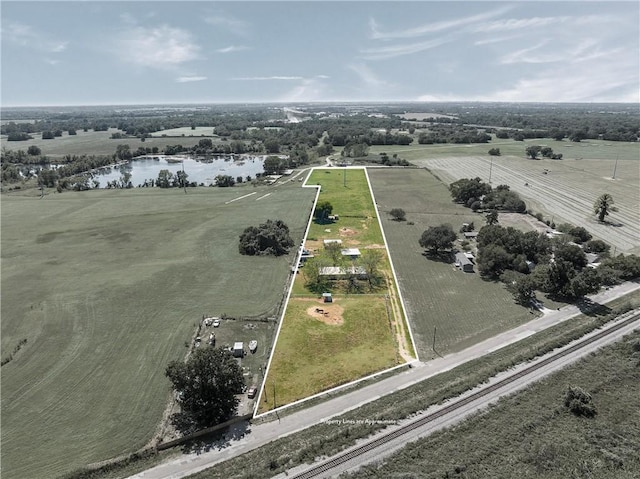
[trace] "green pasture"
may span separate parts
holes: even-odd
[[[205,137],[212,137],[217,136],[214,132],[214,127],[197,127],[193,128],[189,127],[181,127],[177,128],[169,129],[159,131],[152,133],[152,137],[162,137],[163,135],[169,137],[196,137],[200,138]]]
[[[319,201],[329,201],[333,207],[332,215],[339,215],[339,220],[332,223],[320,224],[313,220],[308,235],[308,239],[322,240],[327,239],[339,239],[339,228],[351,228],[357,233],[349,238],[352,242],[356,241],[362,244],[384,244],[370,192],[366,175],[363,169],[331,168],[314,170],[307,181],[306,185],[321,185],[321,191]],[[345,243],[347,238],[342,238]]]
[[[158,147],[160,154],[166,146],[179,144],[185,147],[190,147],[198,144],[202,136],[169,137],[147,138],[143,141],[138,138],[130,138],[112,139],[111,135],[119,130],[113,128],[108,131],[87,131],[77,130],[77,135],[70,135],[65,131],[62,136],[47,140],[42,140],[40,134],[32,134],[33,139],[24,141],[6,141],[6,136],[2,135],[2,146],[12,151],[19,150],[27,151],[30,146],[34,145],[39,147],[43,154],[55,159],[68,155],[114,155],[119,144],[129,145],[132,152],[141,147],[149,148]]]
[[[342,325],[331,325],[307,315],[306,308],[323,305],[310,298],[290,298],[278,339],[277,347],[272,360],[259,407],[261,413],[274,408],[274,388],[276,406],[281,406],[378,371],[397,365],[396,346],[387,314],[384,297],[379,295],[336,296],[336,303],[344,309]]]
[[[399,347],[389,316],[394,317],[392,301],[386,304],[384,297],[388,291],[385,285],[373,294],[345,294],[337,281],[331,289],[336,299],[334,303],[343,308],[344,325],[327,325],[307,314],[306,309],[312,306],[322,307],[317,296],[305,287],[304,267],[301,267],[294,281],[290,298],[285,314],[258,411],[263,412],[310,396],[392,366],[404,361],[398,353]],[[364,248],[370,245],[384,245],[366,175],[363,169],[326,169],[315,169],[305,184],[322,186],[317,201],[329,201],[333,206],[333,214],[340,215],[337,221],[325,224],[311,223],[307,239],[313,241],[328,239],[342,239],[345,244]],[[388,272],[390,267],[385,250],[379,249],[384,254],[380,269]],[[344,227],[351,231],[348,236],[342,236]],[[272,400],[274,384],[276,389],[276,401]],[[401,313],[397,321],[406,321]],[[414,349],[409,345],[408,354]]]
[[[436,334],[436,352],[442,354],[457,351],[519,325],[534,317],[526,309],[514,303],[512,296],[500,283],[482,280],[478,273],[463,273],[451,263],[426,258],[418,242],[424,230],[431,226],[447,223],[457,232],[463,223],[474,222],[478,230],[484,223],[483,216],[452,202],[447,187],[426,170],[410,169],[370,169],[368,174],[381,212],[396,208],[403,208],[407,214],[407,222],[393,221],[389,215],[381,215],[383,226],[419,355],[424,360],[434,356],[433,345],[434,329]]]
[[[245,227],[273,218],[286,222],[296,243],[301,242],[315,194],[312,190],[287,185],[279,188],[195,188],[188,191],[144,189],[54,193],[42,198],[3,195],[2,202],[2,305],[1,343],[3,359],[25,338],[27,342],[2,369],[2,472],[4,478],[53,477],[82,466],[136,450],[148,442],[156,430],[171,392],[163,370],[170,360],[183,358],[202,315],[254,316],[274,314],[286,288],[295,252],[282,258],[246,257],[238,253],[237,239]],[[226,321],[219,329],[221,342],[259,339],[259,353],[270,344],[272,332],[246,331],[242,322],[227,339]],[[257,356],[248,360],[251,379],[264,360]],[[226,203],[254,191],[256,195]],[[268,192],[273,194],[259,201],[254,200]]]
[[[550,146],[555,153],[562,153],[564,159],[586,159],[633,160],[637,161],[640,157],[640,149],[638,143],[630,142],[614,142],[602,140],[586,140],[578,143],[567,140],[557,141],[550,138],[542,139],[530,139],[523,141],[517,141],[510,139],[497,139],[494,134],[491,142],[484,144],[443,144],[423,145],[417,144],[417,133],[414,137],[414,143],[410,145],[375,145],[370,147],[368,156],[377,156],[382,152],[386,152],[390,157],[395,153],[399,157],[409,161],[444,157],[488,155],[489,148],[499,148],[502,156],[526,157],[525,148],[531,145]]]

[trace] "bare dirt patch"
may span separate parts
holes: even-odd
[[[343,227],[339,229],[339,232],[340,236],[353,236],[358,234],[358,232],[357,231],[350,228]]]
[[[332,326],[339,326],[344,324],[343,313],[344,311],[342,307],[334,303],[325,303],[321,300],[317,300],[318,305],[310,306],[306,311],[307,314],[315,319]]]
[[[365,246],[365,249],[385,249],[385,245],[377,244],[372,244]]]

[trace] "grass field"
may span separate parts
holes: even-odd
[[[637,412],[637,403],[640,392],[639,356],[633,346],[640,343],[640,332],[636,332],[622,341],[606,348],[511,397],[501,400],[490,412],[473,418],[457,426],[412,443],[381,464],[366,466],[356,473],[346,476],[356,478],[419,477],[424,478],[460,477],[525,478],[545,479],[573,477],[611,479],[636,479],[640,470],[640,416]],[[576,417],[563,405],[564,393],[569,385],[581,387],[591,394],[598,413],[595,418]]]
[[[41,150],[43,155],[47,155],[53,159],[62,157],[66,155],[111,155],[115,153],[118,145],[122,144],[129,145],[131,150],[134,151],[141,147],[149,148],[158,147],[161,153],[165,146],[179,144],[185,147],[190,147],[198,144],[202,136],[168,137],[146,138],[144,142],[137,138],[112,139],[111,135],[119,130],[111,129],[107,131],[87,131],[77,130],[77,135],[69,135],[65,131],[61,137],[44,141],[39,134],[33,134],[34,139],[23,141],[6,141],[6,135],[1,136],[2,146],[10,150],[26,150],[33,145],[38,146]],[[211,127],[206,130],[211,134]]]
[[[421,145],[416,142],[419,130],[414,136],[414,143],[406,146],[394,145],[381,145],[371,146],[368,154],[376,156],[381,152],[385,152],[390,156],[396,152],[399,158],[403,158],[409,161],[458,156],[472,156],[479,155],[488,156],[488,150],[495,147],[500,149],[502,156],[510,156],[522,158],[526,157],[525,148],[531,145],[550,146],[555,153],[562,153],[564,159],[574,160],[578,158],[585,159],[599,159],[610,160],[637,161],[639,157],[639,144],[631,142],[613,142],[601,140],[587,140],[577,143],[564,140],[559,142],[549,138],[543,139],[529,139],[521,142],[509,139],[497,139],[494,135],[491,142],[484,144],[445,144]],[[609,171],[613,170],[612,164]]]
[[[331,305],[323,304],[316,294],[306,289],[304,273],[297,274],[259,404],[258,412],[264,412],[404,362],[413,354],[410,338],[405,337],[406,322],[393,287],[393,282],[381,232],[364,169],[337,170],[333,169],[316,169],[307,180],[308,185],[322,185],[318,201],[328,200],[333,205],[333,214],[339,214],[339,221],[327,224],[311,223],[305,247],[313,251],[323,248],[322,239],[342,239],[344,247],[375,247],[384,254],[382,268],[390,280],[371,294],[347,294],[339,288],[333,290],[334,301]]]
[[[135,450],[151,439],[171,392],[163,371],[169,360],[183,358],[202,314],[235,316],[273,315],[285,289],[293,257],[259,258],[240,256],[236,245],[243,228],[275,217],[287,222],[296,243],[302,238],[314,196],[312,190],[287,185],[279,188],[197,188],[185,193],[175,190],[97,190],[81,193],[49,194],[44,199],[5,195],[2,199],[2,344],[3,358],[24,338],[27,342],[2,369],[2,470],[3,478],[52,477],[85,465]],[[243,333],[244,324],[228,322],[219,327],[219,342],[258,339],[262,344],[248,371],[251,379],[273,332]],[[226,202],[255,191],[255,195],[230,203]],[[255,199],[268,192],[273,193],[259,202]],[[227,339],[227,327],[233,331]]]
[[[419,357],[424,360],[434,357],[433,344],[434,328],[436,332],[436,352],[444,354],[459,350],[530,320],[532,316],[527,309],[515,304],[512,297],[501,284],[482,280],[478,273],[463,273],[450,263],[426,259],[418,242],[423,231],[432,226],[449,223],[456,232],[463,223],[474,222],[478,230],[484,223],[484,217],[452,202],[447,187],[426,170],[414,169],[372,169],[368,172],[381,214],[383,226],[416,343]],[[403,208],[407,215],[407,222],[393,221],[390,216],[381,213],[399,207]]]

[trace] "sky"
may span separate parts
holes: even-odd
[[[3,107],[16,106],[212,103],[378,101],[611,102],[640,102],[640,1],[527,1],[505,2],[467,1],[257,1],[251,2],[179,1],[1,1],[1,74],[0,103]]]

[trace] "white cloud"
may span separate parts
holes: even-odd
[[[221,54],[231,53],[239,51],[249,50],[250,48],[246,46],[238,46],[232,45],[227,47],[221,48],[216,50],[217,53],[223,53]]]
[[[450,38],[445,37],[436,39],[417,43],[366,49],[361,50],[361,58],[368,60],[382,60],[415,53],[434,48],[449,42],[453,40]]]
[[[2,35],[4,40],[19,46],[50,53],[60,53],[67,49],[68,42],[51,38],[46,34],[36,30],[28,25],[16,22],[9,22],[6,26],[2,28]]]
[[[555,24],[565,24],[581,26],[617,21],[615,17],[608,15],[585,15],[581,16],[565,16],[545,17],[515,18],[503,19],[481,24],[471,30],[480,33],[493,33],[501,31],[524,30],[532,32],[540,28]]]
[[[119,57],[128,62],[141,66],[156,68],[170,68],[178,66],[183,63],[194,60],[199,58],[200,47],[194,42],[191,35],[188,31],[164,25],[152,28],[137,27],[122,34],[116,44],[118,48],[115,52]]]
[[[284,102],[301,102],[322,101],[327,99],[326,90],[326,86],[322,79],[318,77],[312,78],[304,78],[299,85],[296,86],[291,90],[280,97],[275,101]]]
[[[371,31],[370,37],[373,39],[387,39],[412,38],[422,36],[431,33],[440,32],[446,30],[456,29],[471,24],[476,23],[498,16],[503,15],[514,7],[508,6],[504,6],[488,12],[450,20],[429,23],[413,28],[403,28],[397,31],[381,32],[375,19],[370,19],[369,24]]]
[[[372,71],[370,67],[363,63],[349,64],[347,67],[356,73],[362,81],[367,87],[372,87],[376,88],[388,86],[388,84],[386,81],[382,80]]]
[[[232,78],[232,80],[241,81],[271,81],[276,80],[291,81],[304,80],[304,77],[296,76],[257,76],[255,77],[238,77]]]
[[[183,76],[176,78],[176,82],[180,83],[195,82],[207,80],[207,76],[198,76],[192,75],[194,76]]]
[[[228,15],[209,15],[204,18],[205,22],[210,25],[223,28],[230,32],[239,36],[247,36],[250,29],[250,24],[247,22]]]

